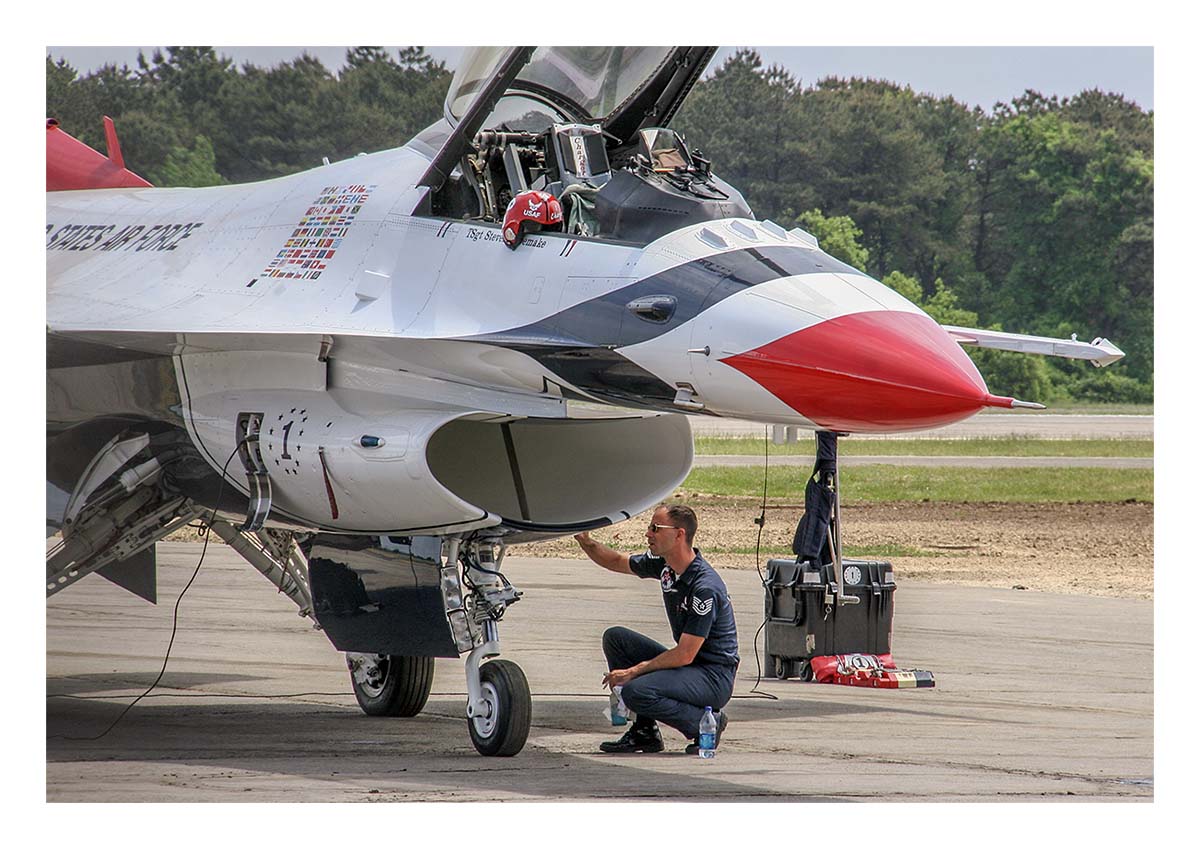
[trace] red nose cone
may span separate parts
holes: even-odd
[[[975,366],[948,334],[927,316],[910,312],[881,311],[852,314],[822,322],[756,349],[721,360],[747,375],[801,414],[824,428],[850,432],[885,432],[937,427],[964,419],[989,404],[991,397]]]

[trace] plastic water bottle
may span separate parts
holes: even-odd
[[[621,696],[622,687],[619,685],[611,688],[610,693],[610,699],[609,712],[610,720],[613,726],[622,726],[627,724],[630,711],[625,705]]]
[[[716,739],[718,724],[712,710],[711,706],[707,706],[699,725],[699,757],[707,760],[716,756]]]

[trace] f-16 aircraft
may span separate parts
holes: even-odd
[[[695,47],[480,48],[465,53],[445,101],[444,116],[405,145],[257,183],[206,188],[155,188],[126,168],[111,124],[106,157],[47,122],[47,531],[62,538],[47,554],[47,594],[57,593],[93,571],[155,602],[155,541],[199,519],[298,605],[347,658],[353,692],[367,714],[413,716],[427,702],[435,658],[466,656],[468,733],[480,754],[508,756],[520,752],[529,731],[532,701],[524,673],[499,655],[498,622],[520,595],[500,571],[507,546],[616,524],[667,499],[690,471],[693,448],[687,413],[729,417],[842,434],[920,430],[959,421],[987,407],[1037,406],[991,393],[960,344],[1083,358],[1104,366],[1123,355],[1105,339],[1089,343],[940,326],[911,301],[821,250],[812,235],[756,218],[740,192],[668,125],[716,49]]]

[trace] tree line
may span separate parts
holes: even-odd
[[[756,52],[742,49],[697,84],[674,123],[722,177],[741,189],[758,217],[812,231],[824,249],[892,286],[942,322],[1053,336],[1108,337],[1126,352],[1126,359],[1111,367],[969,349],[993,391],[1037,401],[1153,401],[1153,115],[1117,94],[1093,90],[1064,99],[1029,92],[988,112],[881,80],[826,78],[806,87],[779,66],[764,67]],[[102,115],[116,120],[127,163],[157,186],[210,185],[281,176],[354,154],[398,146],[439,118],[452,72],[420,48],[353,47],[336,75],[308,54],[268,68],[235,63],[205,47],[172,47],[139,57],[135,67],[109,65],[83,75],[59,58],[47,57],[47,115],[87,143],[104,150]]]
[[[65,61],[47,57],[47,117],[57,118],[65,131],[104,151],[103,114],[115,120],[127,164],[157,186],[210,185],[268,179],[319,166],[324,156],[332,160],[398,146],[438,118],[453,73],[418,46],[393,53],[373,46],[349,49],[344,66],[336,75],[310,54],[265,69],[249,63],[238,66],[209,47],[170,47],[137,58],[136,67],[108,65],[83,76]]]

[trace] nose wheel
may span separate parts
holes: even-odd
[[[526,677],[518,665],[507,660],[497,658],[479,667],[480,697],[469,707],[468,730],[473,744],[480,755],[505,757],[516,755],[523,747],[530,731],[532,707],[530,690]]]

